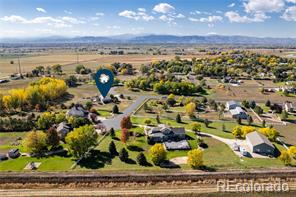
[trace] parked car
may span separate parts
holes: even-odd
[[[9,149],[8,156],[13,159],[17,158],[21,155],[19,151],[19,149],[11,149],[10,151]]]
[[[248,154],[247,150],[243,147],[240,146],[239,151],[240,149],[240,153],[244,156],[248,156]]]
[[[0,161],[3,161],[8,159],[7,155],[5,154],[0,154]]]
[[[235,151],[239,151],[240,149],[240,147],[235,141],[232,145],[232,149]]]

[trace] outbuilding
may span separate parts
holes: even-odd
[[[269,141],[267,137],[260,133],[256,131],[249,133],[246,136],[246,138],[247,144],[253,153],[257,153],[263,155],[271,155],[273,156],[275,152],[275,148],[273,144]]]

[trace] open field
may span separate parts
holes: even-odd
[[[148,63],[153,61],[162,60],[169,60],[175,57],[175,55],[110,55],[88,54],[79,54],[79,64],[83,64],[87,67],[95,70],[100,65],[108,65],[114,63],[114,62],[129,63],[133,64],[136,67],[142,64]],[[29,72],[33,69],[38,66],[51,66],[55,64],[59,64],[63,65],[63,70],[67,73],[75,73],[75,67],[77,64],[77,54],[65,54],[54,54],[23,57],[21,59],[21,64],[22,72]],[[0,77],[4,77],[9,75],[18,71],[18,63],[17,59],[5,58],[0,58]],[[182,56],[183,59],[194,57],[192,56]],[[14,61],[13,65],[10,64],[10,61]]]
[[[208,97],[218,101],[227,101],[231,100],[242,101],[247,99],[248,100],[253,100],[257,102],[258,103],[264,103],[268,100],[269,100],[274,103],[274,102],[279,103],[283,103],[286,101],[290,101],[295,102],[296,98],[294,97],[288,97],[274,93],[261,93],[260,89],[263,87],[255,81],[253,80],[244,80],[242,84],[239,86],[232,86],[228,84],[225,84],[225,88],[213,87],[213,93],[208,96]],[[275,83],[273,87],[276,87]],[[268,82],[271,83],[273,82]]]

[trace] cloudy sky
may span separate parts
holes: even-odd
[[[149,0],[0,0],[0,37],[41,37],[54,35],[69,36],[106,36],[124,34],[162,34],[185,35],[205,35],[209,34],[232,35],[243,35],[265,37],[292,37],[296,38],[296,0],[165,0],[161,1]]]

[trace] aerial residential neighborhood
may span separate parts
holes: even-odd
[[[137,2],[128,0],[123,4],[117,0],[103,1],[88,0],[84,1],[22,1],[18,0],[8,1],[0,0],[0,196],[137,196],[141,195],[152,196],[237,196],[295,196],[296,187],[296,72],[295,1],[274,0],[214,1],[170,1],[166,2],[150,1]],[[275,190],[277,183],[281,191]]]

